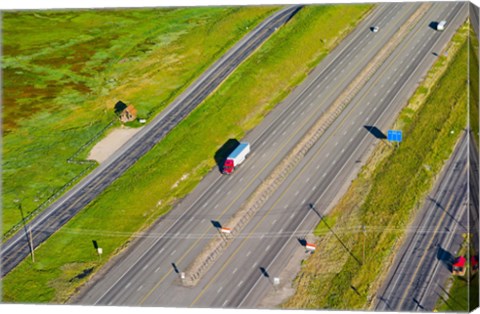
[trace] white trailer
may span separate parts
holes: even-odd
[[[223,173],[225,174],[229,174],[233,172],[235,168],[243,162],[247,157],[247,156],[250,152],[250,144],[247,142],[241,142],[235,149],[227,158],[224,164],[223,169]]]

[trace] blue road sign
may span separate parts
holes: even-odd
[[[387,140],[395,142],[401,142],[402,140],[402,131],[398,130],[388,130],[387,135]]]

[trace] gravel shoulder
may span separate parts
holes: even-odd
[[[143,128],[127,128],[123,127],[115,129],[111,132],[103,139],[94,146],[90,152],[88,158],[90,160],[95,160],[101,164],[133,136]]]

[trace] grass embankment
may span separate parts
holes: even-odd
[[[430,71],[426,79],[400,114],[393,129],[402,129],[404,133],[404,140],[398,148],[380,142],[375,151],[338,205],[332,211],[318,226],[315,232],[320,238],[317,243],[320,251],[305,261],[295,283],[297,291],[282,307],[292,308],[368,309],[376,292],[388,270],[394,256],[393,252],[399,248],[402,236],[424,197],[433,184],[434,178],[450,155],[459,136],[466,125],[467,103],[466,75],[467,67],[467,28],[463,27],[455,36],[448,57],[442,55]],[[441,78],[437,80],[443,71]]]
[[[73,155],[77,159],[86,158],[92,145],[82,147],[91,140],[104,135],[105,127],[115,119],[113,107],[118,100],[136,106],[139,117],[149,118],[158,113],[224,52],[250,30],[278,7],[234,7],[158,9],[41,11],[6,12],[2,13],[3,49],[2,65],[3,75],[3,192],[3,230],[4,234],[22,220],[21,207],[25,217],[58,191],[84,175],[94,164],[67,163]]]
[[[175,201],[187,194],[215,164],[214,153],[230,138],[240,138],[261,121],[268,111],[305,77],[308,72],[348,33],[373,5],[329,5],[325,6],[310,6],[303,9],[285,26],[281,28],[249,59],[240,66],[221,87],[175,129],[75,218],[36,250],[34,265],[28,258],[3,279],[4,300],[12,302],[62,302],[109,258],[127,244],[133,233],[142,229],[171,208]],[[96,240],[104,253],[100,262],[91,241]]]

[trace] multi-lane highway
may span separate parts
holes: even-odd
[[[427,198],[415,221],[409,229],[409,234],[396,259],[387,278],[377,296],[375,309],[382,311],[433,311],[438,298],[448,293],[447,280],[451,275],[451,269],[453,261],[464,240],[463,235],[472,232],[478,238],[478,232],[476,228],[472,230],[471,226],[478,226],[478,203],[473,202],[469,207],[468,194],[475,195],[478,201],[478,190],[469,189],[469,181],[471,187],[478,189],[478,152],[471,142],[466,132],[458,144],[449,161],[446,165],[434,188]]]
[[[356,174],[372,147],[379,140],[368,130],[371,125],[385,131],[416,87],[417,83],[430,67],[458,27],[467,18],[467,5],[463,3],[434,3],[391,55],[357,94],[306,156],[257,213],[245,229],[232,243],[197,286],[190,288],[183,287],[178,277],[217,232],[214,225],[227,221],[327,109],[350,83],[419,7],[418,3],[394,3],[379,5],[308,77],[300,86],[271,112],[260,125],[244,138],[252,144],[252,156],[231,176],[223,176],[214,170],[199,184],[195,190],[149,231],[148,236],[140,239],[90,282],[74,301],[83,304],[145,305],[215,307],[255,307],[272,288],[272,278],[278,276],[294,252],[302,249],[297,239],[310,232],[319,220],[319,213],[323,213]],[[449,20],[449,27],[443,32],[437,32],[429,27],[430,22],[444,19]],[[377,34],[370,31],[372,24],[381,28]],[[311,210],[310,203],[315,204],[317,210]]]
[[[191,304],[197,306],[255,307],[268,290],[272,290],[272,278],[278,276],[294,252],[305,249],[299,245],[298,237],[302,237],[319,222],[318,212],[322,214],[344,185],[348,184],[357,171],[358,160],[365,160],[369,147],[379,140],[367,132],[365,126],[374,126],[383,131],[391,124],[392,119],[404,103],[422,75],[429,68],[432,54],[445,44],[448,35],[435,33],[424,27],[430,22],[443,18],[452,21],[452,31],[464,21],[467,13],[464,5],[451,6],[435,4],[432,8],[416,26],[408,38],[385,63],[370,81],[352,101],[349,106],[312,149],[302,163],[266,205],[264,210],[248,231],[250,236],[238,240],[211,271],[211,277],[200,287],[201,291]],[[234,277],[235,269],[242,269],[243,279],[238,281],[239,287],[229,283]],[[310,202],[316,205],[317,211],[310,210]],[[265,233],[274,237],[260,237]]]
[[[31,245],[35,248],[42,243],[103,191],[155,145],[160,141],[183,119],[193,110],[213,91],[221,84],[230,73],[254,51],[274,32],[285,23],[299,10],[302,6],[289,6],[277,12],[268,18],[241,40],[216,62],[167,108],[131,139],[112,156],[58,200],[13,236],[1,245],[1,277],[8,273],[30,253]],[[22,232],[26,229],[30,232]]]

